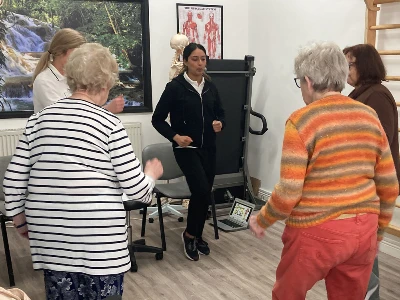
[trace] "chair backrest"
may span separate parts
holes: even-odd
[[[163,176],[158,180],[170,180],[184,176],[182,171],[176,162],[171,143],[160,143],[158,144],[152,144],[147,146],[143,149],[142,154],[143,166],[149,160],[154,158],[158,158],[161,162],[163,166],[163,171],[164,169]]]
[[[3,156],[1,157],[0,158],[0,212],[4,214],[5,214],[4,202],[5,200],[3,190],[3,182],[5,173],[9,164],[11,160],[12,156]]]

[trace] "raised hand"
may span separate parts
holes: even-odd
[[[156,158],[150,160],[148,160],[145,165],[144,172],[147,176],[149,176],[155,180],[159,179],[162,176],[163,172],[163,167],[161,163],[161,161]]]
[[[107,110],[115,114],[122,112],[125,105],[125,101],[123,96],[122,94],[112,100],[111,101],[108,105],[104,106]]]

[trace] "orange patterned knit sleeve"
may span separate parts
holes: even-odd
[[[300,201],[302,193],[305,176],[308,163],[308,153],[304,144],[300,137],[298,132],[291,120],[288,120],[286,124],[283,144],[281,164],[280,179],[279,183],[275,186],[274,190],[270,198],[260,211],[257,217],[258,224],[265,229],[270,226],[276,221],[286,219],[291,213],[295,205]]]

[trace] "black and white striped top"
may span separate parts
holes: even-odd
[[[141,172],[141,164],[135,156],[128,136],[120,120],[110,112],[87,101],[66,98],[48,107],[29,118],[25,131],[5,175],[4,183],[5,203],[7,215],[12,217],[25,211],[28,224],[30,244],[34,268],[71,272],[79,272],[91,275],[102,275],[119,274],[130,270],[130,261],[127,246],[127,234],[124,208],[121,195],[125,193],[130,199],[150,203],[154,180]]]

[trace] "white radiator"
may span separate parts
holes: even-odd
[[[18,144],[20,137],[23,135],[24,129],[12,129],[8,130],[1,130],[0,133],[0,156],[6,156],[13,155]]]
[[[13,155],[18,144],[19,140],[23,133],[25,129],[12,129],[8,130],[0,130],[0,156],[4,156]],[[124,123],[124,126],[127,132],[129,138],[132,144],[133,148],[135,154],[141,162],[142,153],[142,140],[141,127],[141,123],[137,122],[132,123]]]
[[[123,123],[124,126],[127,132],[129,138],[133,147],[134,152],[136,156],[139,160],[142,165],[142,140],[141,123],[137,122],[133,122],[131,123]]]

